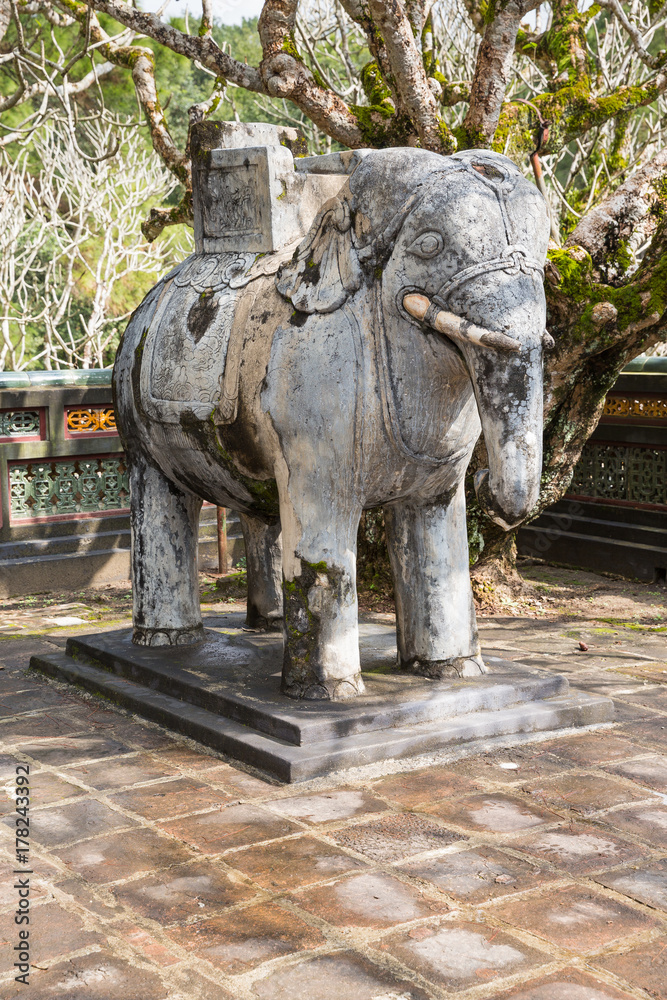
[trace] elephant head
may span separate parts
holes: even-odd
[[[451,350],[451,360],[466,372],[474,391],[489,459],[489,469],[477,473],[475,485],[480,503],[496,522],[507,528],[519,523],[538,500],[542,459],[542,352],[549,338],[545,331],[546,308],[542,274],[549,236],[549,221],[543,197],[508,158],[486,151],[468,151],[447,157],[416,149],[399,148],[368,152],[337,196],[325,205],[293,259],[278,276],[278,289],[303,313],[330,313],[348,302],[353,310],[356,297],[372,292],[377,304],[375,318],[393,331],[393,341],[416,336],[442,338]]]

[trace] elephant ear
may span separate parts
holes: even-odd
[[[336,197],[325,203],[312,225],[310,231],[298,248],[292,261],[282,266],[276,280],[276,287],[282,295],[290,300],[296,310],[307,313],[329,313],[343,305],[347,298],[361,286],[362,272],[357,254],[353,244],[350,207],[347,201]]]

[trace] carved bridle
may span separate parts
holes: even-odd
[[[543,281],[544,267],[540,262],[532,258],[526,248],[517,244],[509,244],[499,256],[470,265],[459,270],[446,281],[430,299],[426,295],[410,292],[403,297],[402,304],[407,313],[452,339],[506,352],[517,353],[521,350],[520,342],[504,334],[477,326],[447,310],[447,302],[451,295],[467,282],[494,271],[503,271],[509,275],[521,273],[537,275]],[[504,184],[498,185],[476,170],[476,179],[493,189],[498,199],[507,233],[508,223],[504,198]],[[555,345],[553,339],[545,329],[542,336],[543,347],[549,349]]]

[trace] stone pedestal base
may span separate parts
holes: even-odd
[[[70,638],[65,653],[32,657],[31,667],[99,694],[121,706],[286,781],[298,781],[381,760],[420,754],[465,744],[474,752],[481,739],[602,723],[611,720],[613,709],[610,699],[571,691],[564,677],[486,656],[489,673],[475,678],[427,680],[396,669],[395,631],[385,624],[360,625],[360,645],[365,694],[348,702],[294,701],[280,693],[282,638],[274,634],[233,635],[206,629],[204,641],[194,646],[139,647],[131,643],[131,629]]]

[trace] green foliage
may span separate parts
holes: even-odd
[[[631,285],[614,285],[594,281],[591,256],[580,247],[549,250],[548,257],[557,268],[560,278],[557,288],[551,292],[583,307],[566,335],[571,344],[586,343],[588,349],[594,353],[613,346],[616,340],[616,334],[593,322],[593,310],[601,302],[609,302],[617,311],[616,327],[624,330],[632,324],[639,324],[651,313],[662,314],[667,306],[667,255],[661,254],[650,272],[642,266]],[[619,241],[618,246],[610,251],[606,264],[607,268],[617,267],[622,272],[635,263],[625,241]],[[615,380],[615,372],[605,373],[605,379]],[[561,350],[567,346],[561,338]]]

